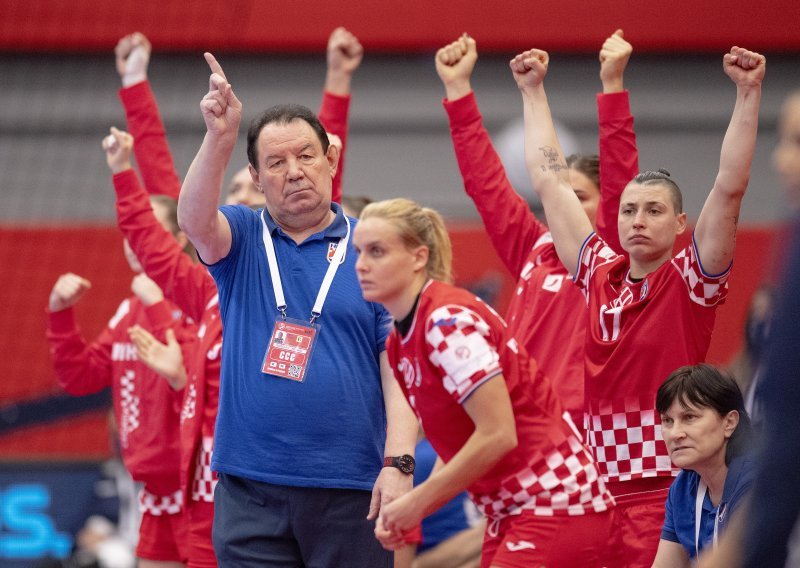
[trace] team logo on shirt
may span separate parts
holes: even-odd
[[[521,540],[515,543],[510,541],[506,542],[507,549],[511,552],[517,552],[528,549],[532,550],[536,549],[535,544],[531,542],[523,540]]]
[[[471,354],[471,350],[466,346],[462,345],[455,350],[455,354],[457,358],[465,360],[470,358]]]
[[[332,242],[328,244],[327,258],[327,262],[331,263],[336,252],[338,244],[338,242]],[[346,250],[345,253],[342,257],[340,264],[344,262],[346,254]]]
[[[647,279],[645,279],[642,284],[640,292],[640,296],[639,300],[641,301],[641,300],[645,299],[648,294],[649,290],[649,284]]]
[[[408,357],[403,357],[398,364],[398,369],[403,376],[406,389],[409,390],[414,386],[419,386],[421,381],[421,373],[417,362],[416,366]]]
[[[547,274],[541,287],[545,290],[552,292],[558,292],[562,286],[564,279],[564,275],[558,274]]]

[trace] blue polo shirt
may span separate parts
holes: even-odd
[[[232,242],[229,254],[209,268],[219,290],[219,304],[223,326],[223,344],[219,407],[212,464],[214,470],[267,483],[306,487],[341,488],[370,490],[382,466],[386,421],[378,360],[389,331],[390,317],[380,305],[364,301],[355,273],[356,254],[350,240],[344,261],[337,271],[318,321],[320,326],[304,382],[300,383],[260,372],[278,313],[262,235],[261,212],[242,206],[224,206],[220,208],[231,226]],[[336,217],[331,225],[298,245],[265,214],[274,244],[289,317],[307,322],[328,266],[328,247],[346,234],[346,221],[339,205],[331,204]],[[351,235],[356,222],[351,219]]]
[[[750,489],[755,479],[755,464],[751,456],[744,455],[733,459],[730,463],[724,486],[722,499],[717,507],[713,507],[708,492],[703,502],[699,535],[699,551],[712,545],[715,519],[719,521],[718,536],[722,534],[730,519]],[[695,557],[695,535],[696,499],[700,477],[695,471],[683,470],[676,478],[670,487],[665,507],[665,520],[662,530],[661,539],[681,544],[692,559]]]

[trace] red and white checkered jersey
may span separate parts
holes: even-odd
[[[183,500],[183,492],[179,490],[167,495],[156,495],[143,488],[139,493],[139,508],[140,512],[149,514],[154,516],[169,515],[174,515],[182,512]]]
[[[191,497],[193,501],[198,501],[213,502],[214,498],[214,492],[217,482],[217,478],[211,468],[211,461],[213,449],[213,437],[207,436],[202,437],[202,445],[198,448],[194,474],[192,480],[192,493]]]
[[[58,381],[69,394],[80,396],[111,386],[121,454],[127,470],[136,481],[145,482],[151,491],[161,494],[169,494],[179,488],[180,446],[179,439],[179,415],[182,391],[174,391],[167,382],[138,359],[136,349],[127,331],[136,323],[162,339],[166,327],[174,327],[179,338],[195,334],[195,328],[175,305],[165,301],[146,307],[134,296],[123,301],[107,326],[94,342],[88,344],[81,336],[72,309],[50,313],[48,320],[48,338]]]
[[[515,416],[518,445],[489,471],[467,488],[476,504],[488,515],[496,519],[531,508],[541,515],[575,515],[606,510],[613,502],[589,454],[579,440],[551,387],[549,380],[511,335],[501,317],[486,304],[469,292],[438,281],[430,281],[422,290],[411,328],[404,338],[394,329],[387,342],[387,353],[401,387],[420,421],[434,449],[448,463],[474,432],[475,426],[462,404],[484,383],[501,374],[509,392]]]
[[[661,433],[660,418],[655,410],[655,396],[658,388],[671,372],[682,366],[700,363],[706,356],[714,324],[716,307],[725,300],[729,270],[716,276],[703,273],[694,242],[639,282],[634,282],[629,278],[630,265],[626,259],[612,251],[599,236],[593,234],[584,243],[575,280],[586,296],[589,308],[586,351],[586,409],[585,424],[588,444],[606,480],[620,481],[648,477],[676,475],[679,470],[672,466]]]

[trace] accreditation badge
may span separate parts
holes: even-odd
[[[262,367],[262,372],[276,377],[283,378],[303,383],[307,372],[316,338],[320,325],[289,319],[284,320],[279,319],[275,324],[265,356]]]

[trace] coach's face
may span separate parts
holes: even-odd
[[[330,146],[327,152],[323,151],[321,142],[312,127],[303,119],[295,119],[288,123],[271,123],[264,126],[257,139],[258,168],[249,167],[255,185],[263,191],[269,213],[278,224],[293,227],[313,225],[330,211],[332,179],[335,173],[339,155],[336,146]]]

